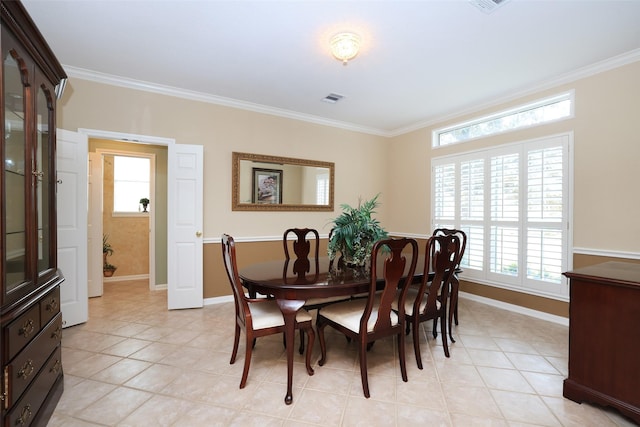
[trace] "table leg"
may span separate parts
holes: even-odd
[[[291,404],[293,399],[292,394],[293,361],[294,357],[295,324],[296,315],[300,308],[304,305],[304,301],[277,299],[277,303],[283,314],[285,326],[285,338],[287,358],[287,392],[284,400],[287,405]]]

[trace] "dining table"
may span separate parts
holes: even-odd
[[[287,360],[287,389],[284,402],[291,405],[293,399],[292,393],[295,325],[296,314],[304,305],[306,300],[313,298],[322,298],[338,296],[350,296],[369,292],[370,282],[370,267],[350,267],[330,261],[328,257],[270,261],[250,265],[239,270],[239,276],[250,294],[260,294],[274,297],[284,317],[285,329],[285,340]],[[422,280],[424,268],[424,257],[419,257],[414,277],[414,283]],[[377,277],[382,277],[383,260],[382,258],[375,264],[378,271]]]

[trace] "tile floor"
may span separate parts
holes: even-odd
[[[104,297],[89,300],[89,322],[65,329],[63,335],[63,364],[65,375],[65,390],[48,426],[386,426],[599,426],[630,426],[635,425],[616,413],[585,404],[579,405],[562,397],[562,382],[567,373],[567,327],[463,299],[460,304],[460,325],[453,331],[457,343],[450,345],[451,357],[445,359],[440,342],[424,332],[432,327],[430,321],[423,326],[422,354],[424,370],[417,370],[411,336],[407,337],[408,383],[401,381],[396,345],[393,339],[378,341],[368,355],[371,399],[363,398],[356,348],[327,327],[328,359],[324,367],[317,366],[319,344],[314,345],[314,377],[306,374],[302,357],[297,354],[294,375],[294,403],[288,406],[283,403],[286,384],[286,360],[281,336],[260,338],[256,344],[246,389],[238,389],[243,365],[244,346],[240,348],[236,364],[229,365],[233,336],[233,303],[225,303],[192,310],[166,311],[166,291],[149,292],[146,281],[106,282]]]

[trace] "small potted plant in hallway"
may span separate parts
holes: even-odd
[[[114,251],[111,245],[108,241],[108,235],[104,234],[103,237],[103,277],[112,277],[117,267],[111,264],[107,261],[107,257],[113,254]]]
[[[147,212],[147,208],[150,202],[148,198],[141,198],[139,202],[142,206],[143,208],[143,212]]]

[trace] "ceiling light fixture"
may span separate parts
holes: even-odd
[[[344,32],[345,33],[340,33],[332,37],[330,41],[331,51],[334,57],[342,62],[346,66],[348,61],[354,58],[358,53],[360,46],[360,37],[354,33]]]

